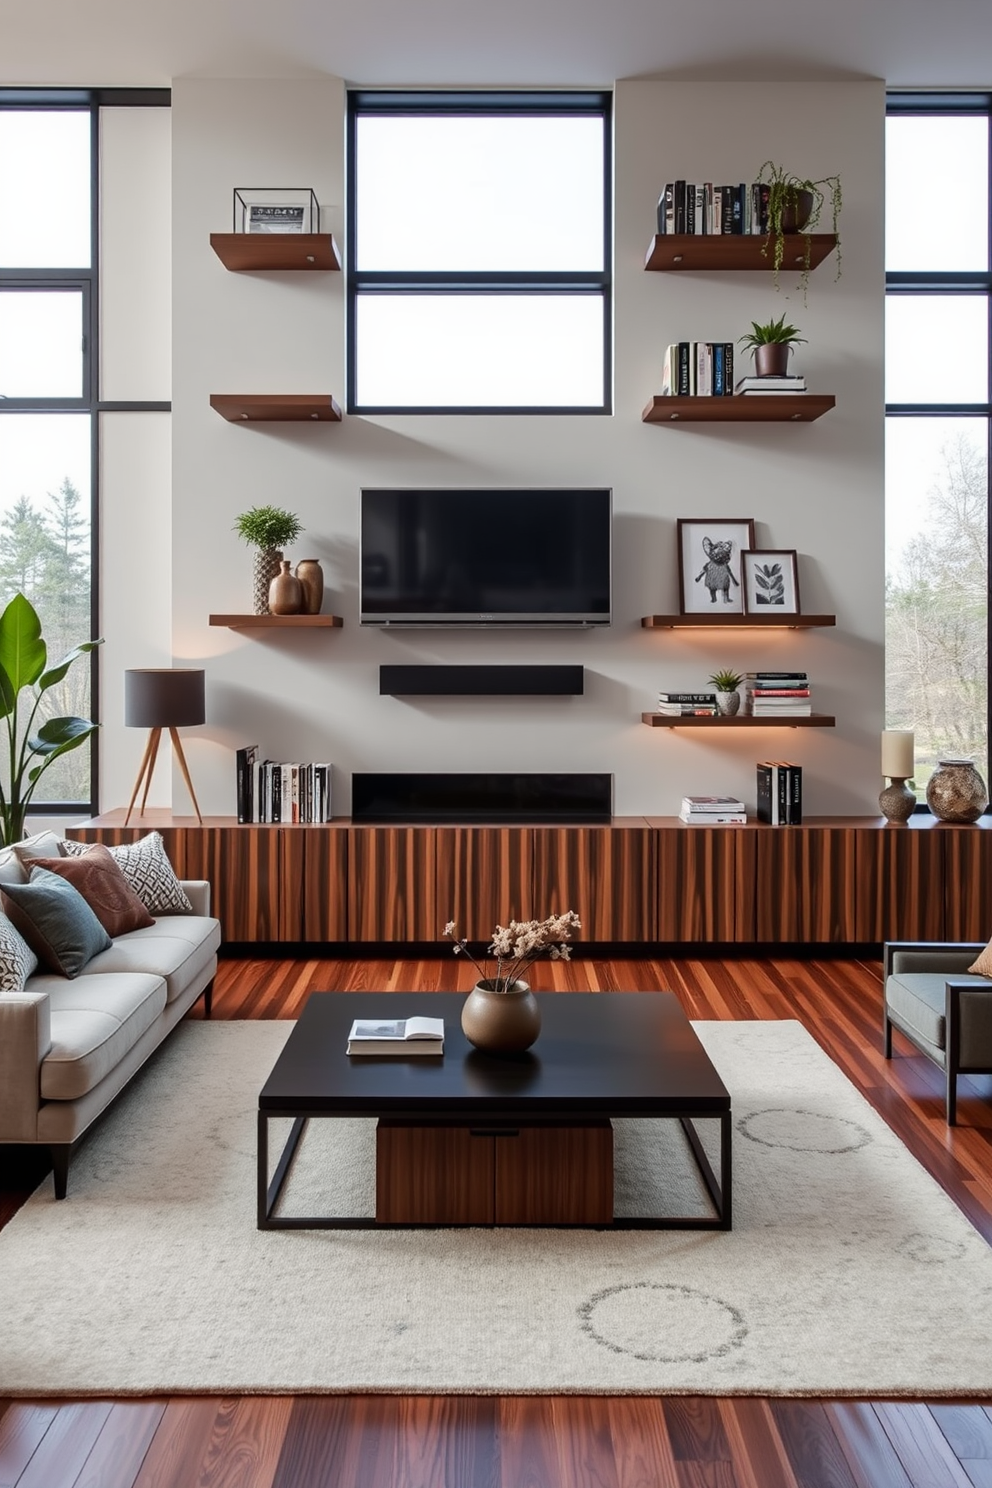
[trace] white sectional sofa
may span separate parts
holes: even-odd
[[[208,1017],[221,933],[219,921],[210,916],[210,885],[200,880],[182,884],[194,912],[156,916],[153,924],[118,936],[72,980],[40,970],[28,978],[23,991],[0,992],[0,1144],[37,1144],[49,1147],[53,1163],[56,1199],[66,1197],[70,1152],[81,1137],[201,995]],[[0,883],[26,881],[28,875],[10,849],[0,853]]]

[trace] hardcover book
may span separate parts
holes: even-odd
[[[347,1045],[348,1055],[437,1056],[443,1054],[444,1021],[426,1016],[392,1020],[357,1019],[352,1024]]]

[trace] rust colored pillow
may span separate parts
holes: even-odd
[[[977,958],[968,968],[969,973],[992,978],[992,941],[979,953]]]
[[[81,856],[33,860],[31,866],[44,868],[66,879],[86,901],[105,930],[112,937],[154,924],[154,920],[130,886],[107,848],[101,844],[94,844]]]

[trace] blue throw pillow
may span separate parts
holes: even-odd
[[[111,946],[112,940],[84,898],[67,880],[48,870],[33,868],[27,884],[5,883],[2,888],[4,909],[11,921],[46,968],[68,978],[75,978],[95,955]]]

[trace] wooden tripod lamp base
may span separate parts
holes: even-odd
[[[149,728],[148,739],[125,819],[125,826],[129,823],[139,792],[143,791],[139,814],[144,812],[163,730],[167,729],[198,821],[202,826],[202,818],[178,732],[179,726],[194,726],[205,722],[204,671],[189,669],[125,670],[125,726]]]

